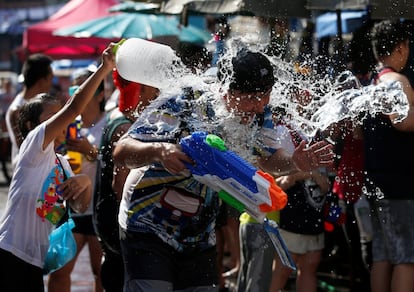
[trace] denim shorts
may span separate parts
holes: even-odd
[[[125,268],[125,280],[124,291],[190,291],[194,290],[201,291],[218,291],[217,281],[218,275],[216,268],[216,249],[214,248],[202,251],[194,251],[190,253],[181,253],[177,251],[153,234],[141,233],[136,233],[121,231],[121,248],[123,256]]]
[[[392,264],[397,264],[414,263],[414,229],[412,226],[412,218],[414,210],[414,200],[395,200],[381,199],[370,203],[373,207],[374,211],[372,218],[373,229],[374,233],[373,234],[372,253],[374,262],[383,261],[388,261]]]

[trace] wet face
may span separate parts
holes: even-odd
[[[233,112],[237,115],[241,117],[241,123],[245,124],[249,123],[253,119],[255,115],[259,113],[263,113],[265,106],[269,103],[271,90],[270,89],[265,92],[249,93],[243,93],[237,90],[230,90],[225,97],[226,101],[226,106],[228,110]]]

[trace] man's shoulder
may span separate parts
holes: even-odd
[[[9,106],[7,112],[14,112],[18,110],[25,102],[25,98],[24,100],[22,93],[20,93],[16,95]]]

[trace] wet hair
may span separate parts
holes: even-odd
[[[31,88],[39,80],[48,76],[51,72],[51,67],[52,59],[48,56],[43,54],[37,53],[39,54],[34,54],[30,55],[23,65],[22,70],[22,74],[24,78],[24,84],[27,88]]]
[[[238,90],[244,93],[248,93],[265,92],[272,88],[275,82],[273,68],[268,58],[260,52],[253,52],[244,48],[238,52],[236,56],[231,59],[231,65],[228,59],[222,58],[218,63],[218,68],[217,77],[223,84],[229,77],[229,90]]]
[[[374,52],[377,59],[391,54],[394,49],[400,44],[405,41],[409,39],[409,32],[407,27],[405,23],[397,19],[393,20],[385,20],[375,24],[371,32],[372,46]]]
[[[212,56],[204,46],[198,44],[194,44],[189,42],[180,42],[178,46],[177,54],[181,59],[184,64],[189,68],[206,68],[211,62]]]
[[[46,93],[42,93],[37,95],[27,103],[22,106],[19,111],[19,118],[18,125],[23,138],[26,138],[30,131],[40,124],[40,116],[43,112],[45,104],[61,104],[60,100],[54,96]]]

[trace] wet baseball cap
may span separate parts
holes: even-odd
[[[217,76],[220,81],[225,82],[225,78],[229,81],[229,89],[234,90],[238,90],[244,93],[264,92],[269,90],[274,84],[275,80],[272,66],[268,58],[260,52],[253,52],[244,48],[238,52],[236,56],[231,59],[231,65],[228,61],[224,60],[218,62],[218,69]]]

